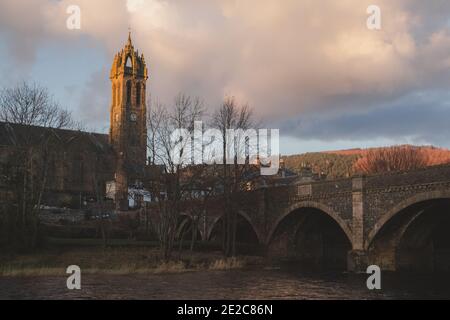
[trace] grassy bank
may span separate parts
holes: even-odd
[[[78,265],[81,269],[83,274],[117,274],[175,273],[208,270],[225,270],[245,268],[263,264],[263,258],[255,256],[243,256],[225,259],[220,251],[203,250],[191,252],[187,250],[173,252],[173,260],[169,262],[163,262],[160,257],[159,250],[153,245],[149,243],[135,243],[129,242],[125,243],[121,240],[112,241],[107,248],[103,248],[94,241],[83,240],[77,244],[77,241],[64,240],[46,249],[42,249],[35,253],[7,255],[0,254],[0,276],[50,276],[65,275],[66,268],[71,265]]]

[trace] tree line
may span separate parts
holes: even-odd
[[[286,167],[300,175],[305,168],[310,168],[314,172],[318,174],[325,179],[332,179],[347,178],[359,174],[369,175],[378,174],[395,171],[404,171],[413,170],[435,165],[450,163],[450,151],[446,149],[429,146],[398,145],[394,146],[366,149],[359,149],[344,151],[307,153],[305,154],[286,156],[284,158]]]

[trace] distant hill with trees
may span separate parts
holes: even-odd
[[[357,173],[368,174],[372,174],[402,170],[410,170],[428,166],[450,163],[450,150],[431,146],[422,146],[403,145],[398,146],[363,149],[353,149],[321,152],[309,153],[287,156],[283,157],[286,167],[294,172],[299,173],[306,168],[311,168],[313,172],[325,176],[330,179],[349,177]]]

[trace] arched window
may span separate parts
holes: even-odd
[[[132,65],[132,64],[130,56],[127,56],[125,65],[126,67],[130,67],[131,69]]]
[[[131,81],[129,80],[126,85],[127,87],[127,100],[126,98],[127,104],[128,104],[132,103],[131,102],[132,84]]]
[[[138,83],[136,89],[136,106],[139,107],[141,103],[141,87],[140,83]]]

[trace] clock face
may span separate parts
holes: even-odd
[[[131,113],[130,118],[131,121],[135,122],[137,119],[137,115],[135,113]]]

